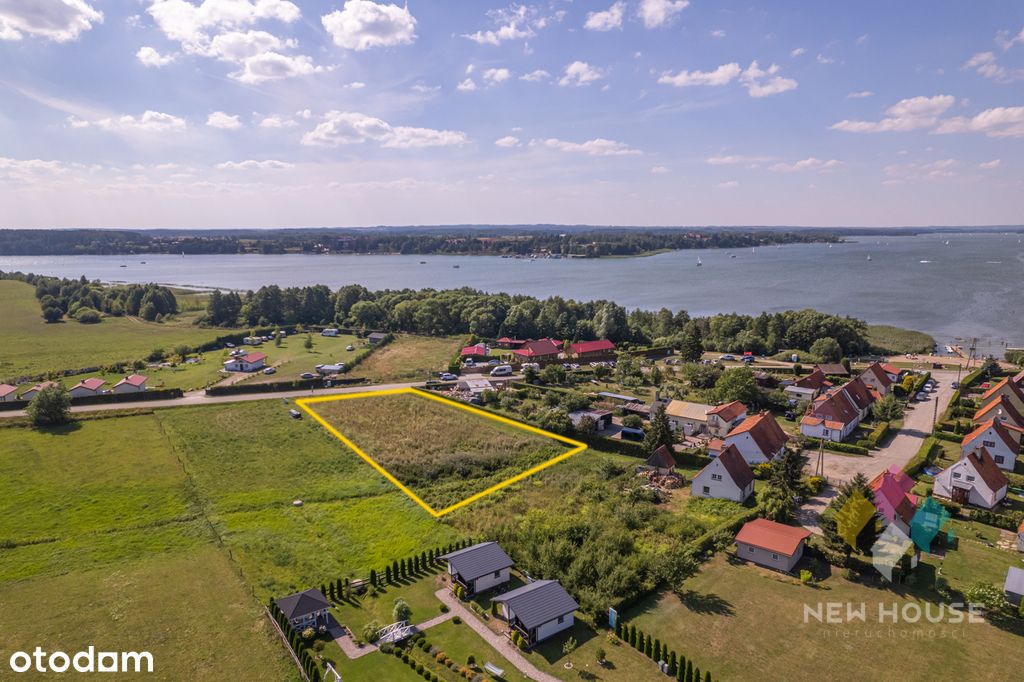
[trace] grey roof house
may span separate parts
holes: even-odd
[[[446,560],[448,565],[448,571],[454,583],[461,584],[471,595],[510,581],[509,569],[515,564],[496,542],[484,542],[440,556],[439,558]]]
[[[292,594],[281,598],[276,601],[278,607],[296,630],[300,631],[305,628],[327,623],[330,604],[325,596],[317,589],[310,589],[303,592]]]
[[[574,622],[574,613],[580,606],[556,580],[539,580],[493,598],[493,602],[502,605],[502,613],[510,628],[520,632],[531,646],[573,626]]]
[[[1008,601],[1018,607],[1024,597],[1024,569],[1016,567],[1009,567],[1004,585],[1004,592]]]
[[[370,344],[376,344],[384,340],[388,335],[382,332],[374,332],[369,334],[367,338]]]

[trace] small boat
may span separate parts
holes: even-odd
[[[702,266],[702,262],[699,256],[697,259],[696,266],[698,267]]]
[[[730,254],[730,258],[732,259],[735,259],[736,257],[736,255],[732,254]]]
[[[146,263],[146,261],[140,261],[140,265],[141,264],[145,265]]]
[[[920,260],[919,263],[924,264],[929,264],[933,262],[934,261],[928,260]]]
[[[830,243],[828,246],[829,250],[830,249],[832,248],[832,244]]]
[[[455,269],[459,269],[460,267],[460,265],[453,265],[452,267]]]
[[[867,261],[872,261],[872,256],[870,255],[867,256]]]
[[[751,252],[754,253],[755,253],[755,248],[752,247]]]
[[[127,265],[126,264],[122,264],[118,267],[125,268],[127,268]]]
[[[419,264],[425,264],[428,262],[426,261],[420,261]]]

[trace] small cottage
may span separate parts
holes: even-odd
[[[790,526],[759,518],[744,524],[735,538],[737,557],[763,566],[788,573],[796,566],[803,554],[806,539],[810,536],[811,532],[801,527]]]
[[[1008,488],[1008,479],[985,448],[966,454],[957,462],[935,476],[933,492],[936,496],[947,498],[958,504],[992,509],[1005,498]]]
[[[964,437],[961,444],[961,456],[983,448],[987,450],[997,466],[1007,471],[1013,471],[1020,447],[1021,435],[1021,430],[1007,425],[994,419],[982,423],[973,431]]]
[[[753,472],[735,446],[728,446],[695,476],[692,483],[692,495],[696,497],[705,497],[731,500],[742,504],[753,492],[755,478]]]
[[[142,392],[146,390],[146,383],[149,379],[145,376],[136,374],[132,374],[124,378],[113,386],[112,391],[115,394]]]
[[[276,601],[277,606],[282,612],[296,631],[301,633],[306,627],[314,627],[327,624],[330,604],[325,596],[317,589],[310,589],[303,592],[292,594],[281,598]]]
[[[671,449],[665,445],[661,445],[646,459],[645,464],[649,469],[660,475],[666,475],[672,473],[675,469],[677,465],[674,455]]]
[[[580,606],[556,580],[539,580],[492,598],[492,602],[500,605],[502,617],[507,621],[510,630],[518,631],[526,640],[528,645],[532,646],[556,634],[572,627],[574,623],[574,613]]]
[[[462,585],[469,594],[475,594],[508,582],[510,578],[509,569],[515,564],[496,542],[484,542],[440,556],[439,558],[447,561],[448,571],[454,584]]]

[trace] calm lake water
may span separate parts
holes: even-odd
[[[286,286],[359,283],[371,288],[449,288],[466,286],[493,292],[521,293],[541,297],[555,295],[582,300],[609,299],[628,307],[684,309],[697,316],[727,311],[749,314],[807,307],[882,324],[891,324],[930,332],[942,345],[959,337],[981,337],[980,346],[998,353],[1001,343],[1024,347],[1024,285],[1024,248],[1018,235],[958,235],[878,238],[856,237],[856,242],[838,245],[802,244],[742,250],[679,251],[642,258],[587,260],[528,260],[493,257],[433,256],[280,255],[0,257],[0,269],[117,282],[156,282],[183,286],[252,289],[267,284]]]

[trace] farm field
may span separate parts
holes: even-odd
[[[342,363],[349,364],[370,352],[371,348],[365,340],[359,339],[353,335],[340,335],[336,337],[326,337],[312,333],[313,348],[308,350],[304,346],[306,334],[295,334],[283,339],[279,347],[273,342],[268,342],[259,347],[252,349],[264,353],[268,356],[267,364],[276,368],[277,372],[272,375],[266,375],[260,372],[250,375],[245,382],[262,383],[295,380],[299,379],[302,373],[313,372],[316,365]],[[349,345],[354,346],[352,351],[346,350]]]
[[[434,509],[441,510],[531,468],[569,451],[572,445],[473,413],[411,392],[350,398],[313,403],[311,409]]]
[[[358,366],[356,373],[374,383],[405,382],[425,380],[431,378],[435,373],[446,370],[449,359],[460,349],[463,337],[432,337],[404,334],[400,334],[390,343],[374,352],[370,357]]]
[[[47,324],[41,319],[39,304],[30,285],[18,281],[4,280],[0,282],[0,307],[4,312],[3,322],[0,326],[0,380],[61,370],[100,366],[143,358],[156,348],[163,348],[168,351],[179,345],[195,346],[225,334],[226,330],[203,329],[192,325],[192,317],[184,315],[179,319],[164,323],[149,323],[137,318],[105,318],[100,324],[88,325],[71,322]]]
[[[895,626],[877,624],[878,604],[924,604],[913,592],[880,589],[847,581],[835,574],[818,588],[803,586],[796,580],[752,565],[731,563],[729,556],[719,554],[688,582],[682,599],[670,591],[646,598],[623,614],[626,621],[666,642],[718,679],[741,680],[785,679],[794,680],[848,679],[852,670],[862,679],[891,679],[896,671],[914,671],[913,679],[950,679],[974,673],[985,679],[1008,679],[1006,667],[1020,647],[1019,636],[988,624],[924,624]],[[814,607],[820,602],[867,603],[867,623],[831,625],[803,621],[804,604]],[[924,636],[901,635],[901,631],[923,631]],[[765,614],[770,614],[775,626],[765,627]],[[871,656],[863,655],[870,645]]]

